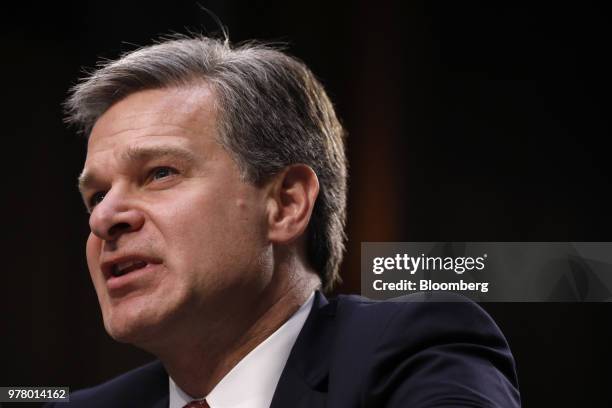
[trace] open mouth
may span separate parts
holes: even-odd
[[[135,270],[143,268],[149,264],[145,261],[139,260],[130,261],[114,264],[111,269],[111,276],[116,277],[122,276]]]

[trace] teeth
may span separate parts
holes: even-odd
[[[137,263],[139,261],[128,261],[126,262],[125,262],[117,264],[117,268],[119,272],[120,271],[124,270]]]
[[[128,272],[129,270],[133,270],[141,268],[146,266],[147,262],[143,261],[135,260],[137,261],[128,261],[120,263],[114,265],[112,269],[112,276],[121,276]]]

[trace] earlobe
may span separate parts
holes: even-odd
[[[306,231],[319,190],[319,183],[316,174],[308,165],[298,164],[286,168],[273,179],[270,191],[268,237],[273,243],[287,244],[297,239]]]

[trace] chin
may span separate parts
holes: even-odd
[[[176,307],[175,296],[168,294],[164,297],[155,292],[136,292],[122,298],[113,300],[106,296],[102,296],[100,303],[105,330],[113,339],[119,342],[132,344],[141,348],[152,341],[158,341],[164,338],[164,333],[168,333],[169,324],[173,319],[174,311]]]
[[[126,322],[120,322],[112,321],[106,322],[106,319],[104,325],[108,334],[115,340],[122,343],[127,343],[136,345],[151,336],[152,328],[141,324],[130,324]]]
[[[164,324],[163,320],[146,310],[136,310],[124,308],[122,309],[114,308],[116,309],[104,314],[104,325],[107,332],[113,339],[119,342],[132,344],[140,347],[151,342],[152,340],[162,338]]]

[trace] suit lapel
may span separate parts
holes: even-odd
[[[329,303],[324,295],[316,291],[312,309],[293,347],[276,389],[270,408],[284,408],[288,407],[301,408],[313,408],[325,406],[331,349],[334,337],[335,302]]]

